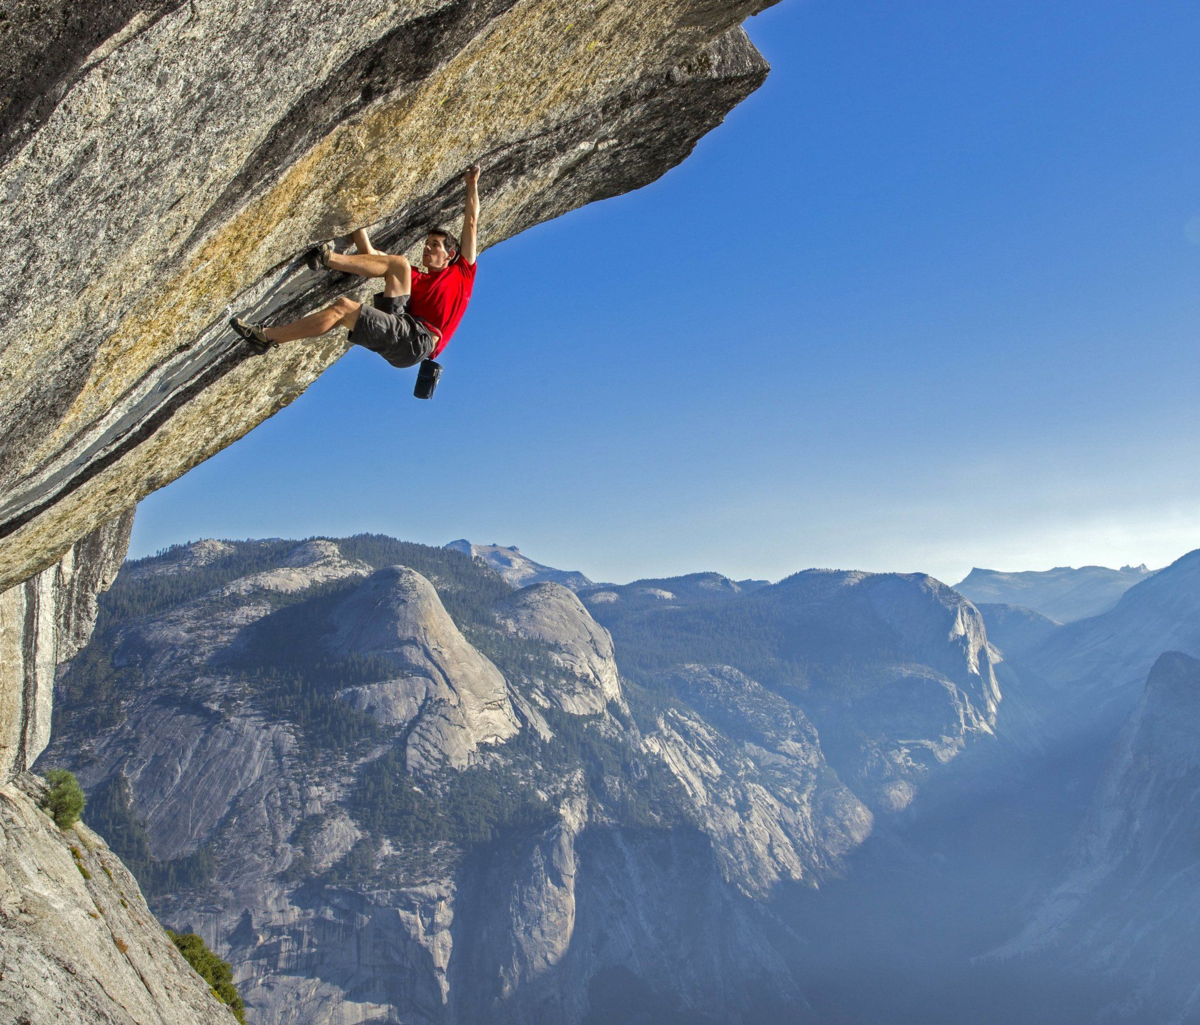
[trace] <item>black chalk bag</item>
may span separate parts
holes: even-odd
[[[431,399],[443,369],[442,365],[430,359],[425,359],[420,364],[414,390],[414,396],[419,399]]]

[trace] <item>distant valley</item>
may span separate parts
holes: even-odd
[[[1131,1020],[1193,1020],[1184,962],[1151,987],[1152,961],[1188,935],[1190,915],[1140,912],[1122,897],[1172,871],[1171,908],[1200,898],[1188,829],[1200,830],[1200,810],[1191,804],[1200,659],[1200,552],[1123,590],[1104,613],[1069,623],[1007,601],[976,603],[929,576],[806,570],[773,584],[705,573],[612,586],[536,563],[512,548],[459,541],[438,549],[367,535],[302,541],[198,542],[127,564],[102,603],[94,640],[59,672],[52,746],[39,764],[73,768],[89,793],[88,820],[134,871],[164,924],[199,931],[233,966],[253,1023],[657,1022]],[[1108,604],[1113,578],[1093,575],[1071,583],[1075,605]],[[1169,837],[1169,856],[1141,856],[1155,829]],[[1136,920],[1140,941],[1114,957]]]

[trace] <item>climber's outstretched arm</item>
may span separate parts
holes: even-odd
[[[468,264],[475,264],[477,255],[477,224],[480,207],[477,184],[480,172],[480,165],[471,165],[464,174],[464,181],[466,188],[466,197],[464,219],[462,231],[460,256]]]

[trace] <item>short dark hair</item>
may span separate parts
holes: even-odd
[[[433,227],[428,230],[427,235],[440,236],[443,238],[445,247],[457,254],[460,250],[459,240],[451,232],[439,227]]]

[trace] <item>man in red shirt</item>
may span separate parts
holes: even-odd
[[[374,297],[374,306],[365,306],[343,296],[323,310],[288,324],[268,328],[233,317],[231,327],[259,354],[281,343],[319,336],[339,326],[349,328],[349,341],[375,351],[395,367],[409,367],[441,354],[461,320],[473,288],[477,250],[478,190],[479,167],[474,165],[465,172],[466,200],[461,245],[449,232],[437,228],[428,233],[422,257],[424,271],[413,269],[406,257],[379,252],[371,244],[364,228],[353,233],[357,254],[338,254],[330,243],[324,243],[314,255],[327,268],[366,277],[382,277],[385,289]]]

